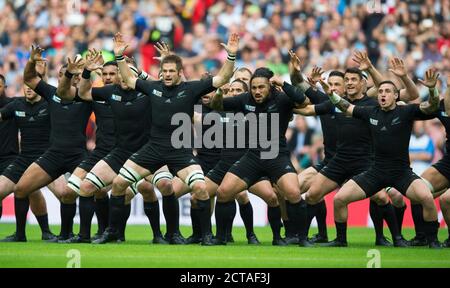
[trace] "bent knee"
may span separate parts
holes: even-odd
[[[450,190],[448,190],[443,194],[441,195],[439,201],[441,206],[450,207]]]
[[[160,192],[164,195],[170,195],[172,192],[172,181],[167,179],[162,179],[157,182],[156,186]]]

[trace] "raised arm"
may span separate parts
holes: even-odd
[[[42,52],[45,50],[38,46],[32,45],[29,59],[24,69],[24,83],[29,87],[34,90],[35,90],[38,84],[41,80],[39,76],[38,72],[36,69],[36,63],[39,61],[46,61],[46,59],[42,58]]]
[[[415,84],[412,80],[408,75],[407,70],[404,64],[403,60],[395,57],[395,58],[390,59],[390,64],[391,68],[388,70],[391,72],[401,80],[406,88],[400,90],[400,100],[407,102],[414,100],[419,98],[419,93],[417,88]]]
[[[103,57],[101,51],[93,49],[89,50],[86,56],[86,61],[85,65],[80,82],[79,92],[78,93],[80,98],[87,101],[92,101],[92,91],[91,72],[96,70],[101,69],[104,63]]]
[[[302,62],[300,58],[291,50],[289,51],[290,59],[289,66],[290,78],[292,85],[296,86],[297,87],[303,92],[304,92],[312,86],[306,81],[304,81],[301,70]]]
[[[383,77],[381,73],[375,68],[368,57],[367,52],[357,51],[355,51],[352,60],[355,62],[359,65],[359,69],[368,72],[371,76],[374,82],[375,86],[378,86],[383,81]]]
[[[332,104],[334,105],[346,115],[351,116],[352,116],[354,107],[356,107],[354,105],[350,103],[345,99],[333,92],[331,90],[327,83],[322,79],[319,80],[319,81],[325,92],[328,96]]]
[[[221,44],[227,52],[228,54],[227,60],[225,62],[217,75],[212,78],[212,83],[215,88],[219,88],[225,84],[228,83],[232,76],[234,71],[234,65],[239,46],[239,35],[236,33],[232,33],[229,37],[227,44],[221,43]]]
[[[56,93],[61,99],[66,100],[73,100],[76,95],[76,87],[73,87],[71,84],[73,76],[81,74],[84,64],[84,60],[80,57],[75,56],[72,60],[69,56],[67,59],[67,68],[65,73],[63,77],[58,81],[58,85]]]
[[[422,102],[420,105],[420,109],[424,114],[428,114],[429,115],[434,113],[438,110],[439,106],[439,92],[437,88],[436,87],[437,81],[439,77],[439,73],[438,73],[432,69],[428,69],[425,73],[425,79],[423,80],[419,79],[420,84],[421,83],[429,89],[429,94],[430,94],[427,102]]]
[[[119,71],[123,79],[128,87],[134,90],[136,86],[136,82],[138,78],[134,75],[132,71],[128,65],[125,60],[125,56],[123,54],[126,49],[129,45],[124,41],[120,32],[119,32],[117,33],[116,33],[113,39],[114,43],[114,52],[119,69]]]

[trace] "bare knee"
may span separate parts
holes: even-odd
[[[238,194],[237,194],[235,198],[240,205],[243,205],[248,203],[249,201],[248,194],[246,192],[242,192]]]
[[[309,188],[305,195],[305,199],[308,204],[314,205],[320,202],[323,197],[321,192],[313,187],[311,187]]]
[[[194,183],[193,184],[191,189],[193,194],[197,196],[195,197],[199,200],[205,200],[209,199],[209,195],[207,191],[206,190],[206,183],[203,181],[198,181]]]
[[[156,186],[161,193],[162,195],[166,196],[171,195],[173,191],[172,186],[172,181],[167,179],[160,179],[156,184]]]
[[[279,206],[279,203],[277,195],[274,193],[272,193],[268,199],[266,201],[268,206],[271,207],[275,207]]]
[[[375,202],[378,205],[383,206],[389,203],[389,198],[386,192],[382,191],[383,192],[379,192],[370,198],[370,200]]]
[[[339,194],[341,193],[337,193],[334,197],[333,200],[334,206],[337,207],[343,207],[347,206],[348,202],[346,198],[341,195]]]
[[[448,190],[443,194],[441,195],[439,199],[441,207],[450,208],[450,190]]]
[[[113,194],[117,196],[124,195],[125,193],[126,188],[130,185],[130,183],[126,181],[126,180],[119,176],[116,176],[113,181],[112,188],[114,189],[112,190]]]
[[[218,189],[217,190],[217,201],[222,202],[226,202],[233,201],[234,199],[233,195],[232,195],[229,193],[230,189],[229,189],[225,186],[220,185]]]
[[[28,191],[26,189],[25,185],[23,185],[19,180],[19,183],[15,185],[14,192],[15,197],[20,198],[24,198],[28,197]]]
[[[75,203],[76,199],[79,196],[74,191],[69,188],[66,188],[63,192],[61,196],[60,202],[67,204],[71,204]]]
[[[403,196],[400,192],[393,188],[389,190],[388,194],[391,200],[392,200],[392,204],[396,207],[400,207],[404,206],[405,203],[404,202]]]
[[[96,186],[93,185],[90,181],[86,180],[83,180],[80,187],[80,195],[87,197],[91,196],[98,190]]]

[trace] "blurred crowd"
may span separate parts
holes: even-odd
[[[125,36],[129,45],[126,54],[135,57],[140,67],[156,77],[158,68],[157,54],[153,45],[159,41],[164,41],[183,58],[186,79],[199,79],[204,72],[216,73],[227,55],[220,44],[226,40],[230,32],[239,32],[241,47],[236,66],[253,69],[263,66],[270,67],[280,78],[289,79],[288,71],[289,49],[294,50],[300,58],[304,59],[303,69],[307,74],[315,64],[326,70],[339,69],[357,65],[351,59],[353,50],[367,50],[372,63],[386,76],[392,78],[387,69],[389,57],[396,56],[404,59],[413,81],[423,77],[425,70],[431,66],[439,70],[443,82],[450,71],[450,0],[270,0],[251,1],[235,0],[118,0],[114,1],[104,0],[26,0],[10,1],[0,0],[0,74],[7,76],[7,96],[22,95],[22,74],[31,44],[36,43],[46,49],[45,57],[49,60],[49,83],[56,84],[56,69],[64,63],[67,56],[86,53],[88,47],[101,49],[106,60],[113,59],[112,46],[112,37],[118,30]],[[288,134],[293,155],[300,170],[318,161],[323,153],[319,120],[311,117],[295,117]],[[433,142],[433,160],[438,159],[442,152],[445,132],[437,120],[429,120],[423,126],[423,131]],[[426,98],[427,91],[418,84],[421,97]],[[441,82],[441,91],[445,91],[446,83]]]

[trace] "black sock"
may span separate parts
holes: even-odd
[[[251,202],[249,200],[249,202],[245,204],[239,205],[239,209],[241,217],[245,226],[246,231],[246,235],[249,236],[250,234],[254,234],[253,225],[253,210]]]
[[[227,227],[227,223],[230,223],[230,217],[232,222],[233,216],[236,212],[236,209],[235,200],[231,200],[233,201],[225,202],[220,202],[216,201],[216,209],[215,213],[216,221],[216,236],[219,240],[224,241],[226,240],[227,232],[228,228]],[[234,209],[234,214],[233,212]]]
[[[162,236],[162,234],[160,228],[160,220],[159,201],[157,200],[153,202],[144,202],[144,211],[149,220],[153,233],[154,237],[158,236]]]
[[[394,206],[395,213],[397,221],[399,233],[402,234],[402,227],[404,216],[405,211],[407,207],[405,203],[405,205],[401,207],[396,207]]]
[[[227,238],[230,237],[232,237],[232,232],[234,220],[236,216],[237,210],[234,203],[233,209],[231,211],[232,214],[229,215],[227,219],[226,226],[226,232]]]
[[[287,206],[286,206],[289,219],[292,224],[293,229],[294,233],[298,234],[299,239],[300,241],[308,239],[307,238],[308,233],[307,222],[307,214],[306,201],[301,200],[301,201],[293,204],[289,202],[287,202]]]
[[[371,200],[370,201],[370,206],[369,208],[370,216],[372,220],[374,227],[376,235],[376,239],[379,239],[384,237],[383,232],[383,216],[381,210],[377,204],[377,203]]]
[[[341,242],[346,243],[347,241],[346,235],[347,227],[347,222],[341,223],[335,221],[337,237],[337,240]]]
[[[177,232],[179,224],[179,218],[178,201],[175,196],[175,194],[172,194],[168,196],[163,196],[163,213],[166,220],[167,232],[168,235],[171,236],[176,232]]]
[[[2,206],[0,206],[0,220],[2,216]],[[1,203],[0,202],[0,204],[1,204]]]
[[[98,225],[98,233],[101,234],[105,231],[108,226],[109,220],[109,198],[108,194],[105,198],[95,199],[95,211],[97,219]]]
[[[307,204],[307,226],[308,232],[312,223],[312,221],[317,214],[318,207],[317,204]]]
[[[199,221],[200,225],[201,232],[201,236],[204,237],[208,235],[212,234],[211,221],[211,217],[210,213],[211,209],[211,203],[210,199],[206,199],[208,200],[197,200],[198,212]]]
[[[388,226],[391,233],[393,239],[399,239],[401,236],[399,232],[398,227],[397,219],[396,217],[394,208],[390,202],[387,204],[379,207],[382,212],[383,218],[386,222]]]
[[[423,225],[424,232],[428,241],[428,243],[431,243],[438,240],[437,236],[439,227],[439,222],[437,221],[433,221],[429,222],[424,220]]]
[[[293,232],[292,222],[291,224],[290,220],[282,220],[285,231],[285,237],[296,237],[296,235],[294,231]]]
[[[448,229],[448,237],[450,240],[450,226]]]
[[[26,224],[26,219],[29,207],[29,199],[28,197],[23,199],[15,197],[14,202],[15,206],[16,228],[16,236],[18,239],[25,238],[26,236],[25,230]]]
[[[327,213],[327,209],[326,205],[325,200],[323,200],[317,204],[316,220],[317,220],[318,227],[318,231],[319,235],[324,236],[322,237],[327,237],[327,226],[326,221]]]
[[[192,232],[192,236],[195,237],[200,238],[201,236],[201,230],[199,214],[199,209],[194,208],[191,204],[190,212],[191,216]]]
[[[37,220],[41,229],[41,232],[44,233],[51,233],[48,222],[48,214],[44,214],[46,215],[36,216],[36,218]]]
[[[112,233],[119,233],[121,226],[123,222],[123,218],[125,206],[125,195],[121,195],[123,196],[111,196],[110,201],[110,216],[109,229],[110,229]]]
[[[79,200],[80,225],[80,233],[81,238],[86,239],[90,239],[91,235],[91,225],[93,216],[95,211],[95,207],[94,196],[88,197],[84,197],[80,195]]]
[[[120,226],[119,231],[119,237],[121,237],[125,238],[125,233],[127,222],[128,219],[131,213],[131,203],[127,205],[124,205],[124,209],[122,211],[122,217]]]
[[[69,236],[73,231],[73,219],[76,213],[76,203],[66,204],[61,202],[60,208],[61,216],[61,229],[60,236],[64,239],[68,238]]]
[[[281,221],[281,211],[279,206],[275,207],[268,207],[268,219],[273,235],[273,239],[281,239],[281,235],[280,233],[282,224]]]
[[[424,226],[423,228],[424,223],[423,214],[423,208],[421,204],[412,204],[411,207],[412,216],[415,228],[416,236],[416,237],[420,238],[424,238],[425,237]]]

